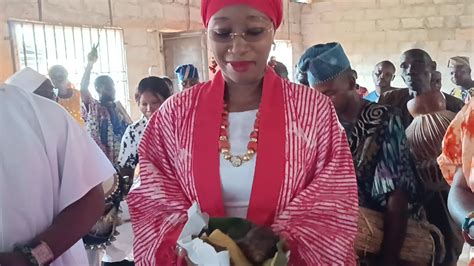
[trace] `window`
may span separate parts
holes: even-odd
[[[270,57],[275,56],[277,61],[283,63],[286,67],[288,71],[288,76],[290,80],[294,80],[293,74],[294,70],[293,62],[292,45],[290,41],[284,40],[275,40],[275,43],[270,53]]]
[[[95,64],[91,77],[90,90],[94,97],[98,97],[93,85],[96,77],[100,75],[110,75],[115,82],[117,94],[117,100],[121,101],[128,110],[130,106],[126,64],[122,29],[117,28],[105,27],[72,26],[56,25],[39,22],[24,21],[18,20],[9,20],[9,25],[12,41],[13,52],[16,58],[14,63],[17,70],[26,67],[30,67],[41,73],[46,75],[50,67],[57,64],[62,65],[69,71],[69,79],[78,89],[79,87],[87,60],[87,55],[91,50],[92,46],[98,44],[99,61]]]
[[[304,4],[311,4],[312,2],[312,0],[291,0],[291,2],[299,3]]]

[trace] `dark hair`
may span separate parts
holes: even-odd
[[[429,62],[433,62],[433,61],[431,57],[425,50],[419,49],[411,49],[406,51],[405,50],[404,54],[410,54],[410,55],[419,57],[419,56],[423,57],[423,59]]]
[[[274,65],[274,69],[277,75],[284,79],[288,79],[288,71],[286,67],[283,63],[277,61],[275,67]]]
[[[385,60],[380,62],[376,65],[388,66],[392,68],[396,71],[396,67],[395,66],[391,61]]]
[[[164,79],[155,76],[152,76],[145,78],[140,81],[138,86],[137,91],[135,94],[135,99],[138,104],[139,101],[141,96],[144,92],[148,91],[159,97],[163,98],[163,100],[165,100],[171,96],[170,88]]]
[[[169,87],[171,95],[172,93],[173,95],[174,89],[174,88],[172,80],[168,77],[165,76],[161,78],[166,82]]]
[[[106,75],[101,75],[96,78],[94,84],[96,88],[106,85],[108,83],[114,83],[112,78],[110,76]]]

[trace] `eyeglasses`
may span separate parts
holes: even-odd
[[[240,36],[244,40],[248,42],[256,42],[260,41],[264,39],[266,35],[274,30],[273,28],[254,28],[244,31],[246,32],[237,33],[224,30],[208,30],[207,33],[211,40],[221,43],[228,43],[232,41],[235,37]]]

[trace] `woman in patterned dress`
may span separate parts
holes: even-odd
[[[164,104],[150,120],[139,148],[141,185],[129,195],[128,200],[135,234],[134,251],[136,263],[142,265],[177,265],[176,241],[187,220],[187,210],[197,201],[203,211],[213,217],[236,217],[245,218],[258,225],[268,227],[285,239],[291,251],[290,265],[355,265],[353,246],[357,228],[357,187],[351,155],[344,132],[339,126],[332,104],[328,98],[316,91],[281,79],[266,65],[276,30],[283,19],[283,4],[281,0],[204,0],[201,5],[203,21],[207,29],[209,45],[221,70],[210,82],[199,84],[176,95]]]
[[[119,156],[117,163],[121,177],[128,177],[127,180],[133,180],[132,190],[139,185],[139,180],[133,176],[138,163],[138,147],[146,127],[148,121],[152,115],[170,95],[170,91],[165,81],[157,77],[151,76],[141,80],[139,84],[135,95],[135,99],[143,115],[141,119],[127,127],[122,140]],[[105,251],[105,255],[102,260],[104,266],[123,265],[133,265],[133,232],[130,220],[129,210],[126,201],[121,201],[120,206],[122,223],[116,229],[119,234],[116,236],[116,240],[106,247]],[[131,184],[127,183],[124,192],[126,197]]]
[[[129,126],[127,128],[122,139],[121,147],[118,162],[118,166],[122,176],[128,176],[133,178],[138,162],[138,150],[139,144],[144,133],[148,122],[152,115],[163,103],[167,99],[171,96],[171,92],[165,80],[161,78],[153,76],[151,76],[141,80],[139,84],[135,95],[135,99],[143,116],[141,119]]]
[[[471,100],[456,116],[448,128],[443,141],[442,153],[438,160],[439,165],[445,179],[452,186],[449,193],[448,204],[450,214],[460,227],[467,222],[472,223],[472,213],[474,210],[474,146],[474,100]],[[463,235],[466,242],[464,245],[463,252],[459,258],[458,265],[474,265],[474,260],[472,251],[474,244],[472,240],[474,235],[474,227],[470,226]]]

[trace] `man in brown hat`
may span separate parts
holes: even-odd
[[[474,82],[471,77],[471,68],[469,62],[469,58],[461,56],[451,57],[448,63],[448,66],[451,72],[451,79],[453,83],[457,86],[451,91],[451,95],[452,95],[460,99],[465,103],[469,101],[474,93]]]

